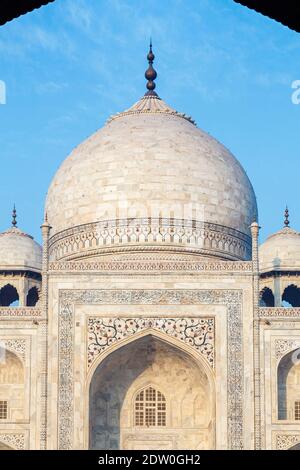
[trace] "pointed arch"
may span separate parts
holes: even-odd
[[[192,346],[173,336],[171,336],[164,332],[151,328],[147,328],[132,335],[115,342],[99,355],[90,368],[87,374],[86,389],[88,391],[94,372],[102,361],[113,352],[132,342],[133,342],[140,338],[147,336],[152,336],[161,340],[183,351],[192,358],[201,364],[205,371],[209,379],[211,386],[215,389],[215,377],[211,365],[208,361],[205,356],[204,356]]]
[[[273,292],[269,287],[265,287],[261,290],[260,295],[260,306],[265,307],[274,307],[275,305],[275,301]]]
[[[166,428],[170,434],[179,434],[186,425],[194,430],[192,448],[203,445],[208,448],[213,448],[215,439],[215,388],[213,372],[204,359],[196,350],[182,342],[157,331],[147,330],[114,344],[99,357],[89,374],[87,385],[87,424],[84,429],[90,429],[90,435],[86,437],[86,448],[129,448],[125,437],[132,431],[133,436],[142,436],[140,441],[135,445],[147,445],[141,427],[148,428],[144,415],[140,425],[135,421],[136,417],[135,411],[142,411],[146,413],[145,403],[142,406],[143,410],[135,410],[136,400],[141,392],[152,390],[156,398],[165,398],[158,401],[162,409],[148,412],[149,427],[156,426],[160,418],[160,429]],[[186,397],[184,388],[190,380],[194,380],[195,390],[190,397],[191,409],[194,410],[194,400],[196,395],[205,397],[206,401],[205,406],[197,410],[201,413],[204,409],[206,414],[202,420],[193,418],[192,414],[185,417],[186,422],[173,427],[172,423],[181,418],[170,416],[170,409],[176,414],[179,408],[175,406],[176,398],[180,408]],[[172,398],[174,404],[168,408],[168,396]],[[155,400],[148,400],[153,409]],[[173,387],[178,379],[178,387]],[[179,376],[174,375],[178,369]],[[204,393],[200,393],[204,386]]]
[[[290,305],[288,306],[295,307],[300,307],[300,288],[294,284],[290,284],[292,285],[287,286],[284,291],[282,295],[282,301]]]
[[[39,300],[39,291],[37,287],[36,286],[32,286],[34,287],[30,288],[27,294],[26,299],[26,306],[30,306],[31,307],[36,306]]]
[[[0,289],[0,306],[9,306],[13,304],[18,305],[19,299],[19,295],[17,289],[12,285],[8,283]]]
[[[0,384],[19,384],[24,383],[24,367],[23,363],[18,355],[14,352],[8,348],[0,346]]]

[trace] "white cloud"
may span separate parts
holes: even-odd
[[[260,86],[265,87],[270,87],[276,85],[289,86],[291,82],[291,77],[289,74],[285,73],[281,73],[275,72],[277,73],[267,72],[265,71],[254,75],[254,83]]]
[[[68,20],[72,22],[76,27],[78,27],[86,32],[90,30],[91,25],[93,18],[93,14],[91,9],[87,2],[83,0],[68,0],[64,7],[64,11],[67,16]]]
[[[52,81],[46,81],[48,82],[38,84],[36,88],[37,92],[40,94],[53,93],[58,92],[68,87],[69,86],[68,83],[60,83]]]

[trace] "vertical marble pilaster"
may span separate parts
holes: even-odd
[[[261,449],[262,444],[261,425],[261,401],[260,378],[260,336],[259,313],[259,267],[258,246],[259,226],[256,221],[251,224],[252,244],[252,255],[253,277],[253,311],[254,315],[253,322],[253,347],[254,383],[254,448],[257,450]]]
[[[281,280],[279,275],[275,275],[274,280],[274,306],[277,307],[281,307],[281,294],[282,296],[281,289]]]
[[[41,322],[39,329],[39,342],[40,364],[41,404],[40,442],[40,449],[44,451],[47,447],[47,377],[48,365],[47,367],[48,359],[48,285],[48,271],[49,249],[49,236],[51,228],[47,220],[47,216],[45,219],[41,227],[43,240],[42,275],[42,295],[41,304],[43,313],[44,321]]]

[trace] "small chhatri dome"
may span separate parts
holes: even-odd
[[[268,237],[266,241],[262,243],[259,249],[259,264],[261,272],[278,271],[291,271],[300,270],[300,233],[290,227],[289,212],[287,206],[284,213],[284,228]]]
[[[34,241],[33,237],[29,235],[17,228],[16,215],[17,217],[15,205],[12,214],[12,226],[4,232],[0,234],[0,270],[5,271],[28,271],[40,273],[42,268],[42,249],[40,245]]]
[[[105,126],[75,148],[69,157],[62,163],[49,188],[45,207],[51,227],[50,238],[50,260],[77,259],[83,256],[98,256],[105,253],[148,251],[155,252],[182,253],[229,259],[249,259],[251,255],[251,242],[250,225],[257,217],[256,199],[251,183],[241,165],[228,149],[215,139],[197,127],[192,118],[175,110],[161,99],[154,90],[157,73],[153,67],[154,55],[151,44],[147,58],[149,63],[145,76],[148,81],[146,94],[130,108],[111,117]]]

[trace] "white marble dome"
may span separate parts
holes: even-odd
[[[261,272],[267,272],[275,270],[278,271],[291,271],[300,270],[300,233],[289,227],[284,227],[283,229],[268,237],[266,241],[260,245],[259,252],[259,264]]]
[[[27,271],[37,272],[40,273],[42,269],[42,248],[38,243],[34,241],[33,237],[23,232],[18,227],[12,227],[0,234],[0,270]]]
[[[206,242],[211,236],[208,232],[202,235],[202,247],[207,243],[208,254],[224,257],[246,259],[250,257],[249,239],[251,223],[257,220],[257,208],[255,195],[251,183],[239,162],[222,144],[196,126],[190,118],[177,112],[156,96],[145,96],[130,109],[111,118],[105,126],[79,145],[61,165],[50,186],[46,202],[46,210],[51,227],[51,235],[56,240],[68,230],[69,236],[83,233],[85,224],[102,223],[101,229],[109,231],[112,226],[118,235],[117,243],[107,234],[105,244],[129,243],[128,229],[135,233],[130,242],[140,241],[135,222],[139,220],[144,244],[156,241],[153,225],[155,220],[160,242],[196,246],[196,234],[191,242],[187,228],[191,231],[196,229],[214,231],[215,243]],[[70,247],[61,251],[57,258],[72,252]],[[248,244],[238,254],[235,244]],[[178,224],[185,225],[183,238],[180,234]],[[172,238],[172,226],[176,226],[176,239]],[[81,244],[81,248],[88,247],[86,237]],[[163,239],[162,230],[168,231],[167,240]],[[134,219],[134,228],[129,226]],[[81,226],[77,231],[69,230]],[[147,237],[151,231],[153,237]],[[145,228],[147,223],[152,226]]]

